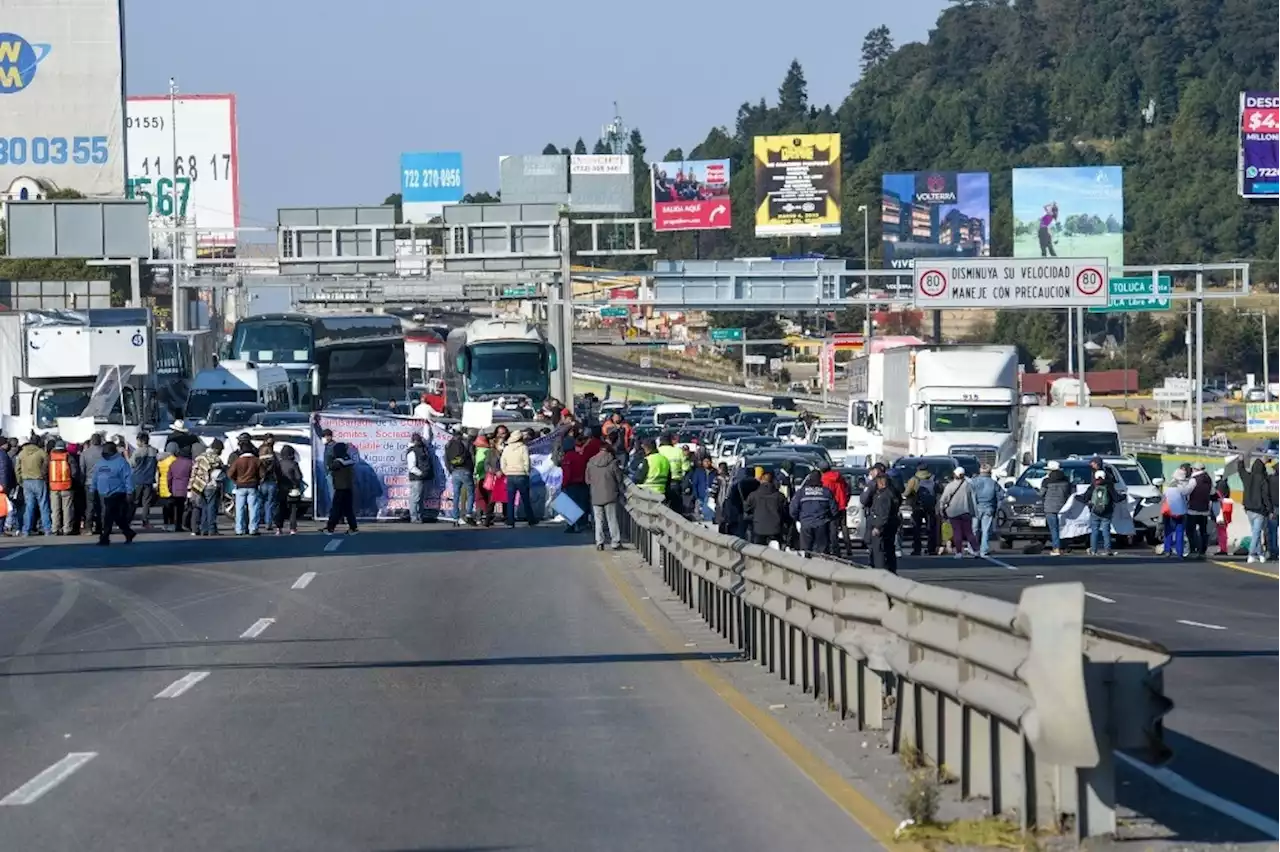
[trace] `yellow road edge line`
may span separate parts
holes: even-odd
[[[1216,560],[1208,560],[1212,563],[1232,570],[1268,578],[1274,580],[1280,580],[1280,575],[1265,571],[1248,567],[1243,565]]]
[[[927,852],[927,848],[917,843],[895,840],[894,836],[899,821],[861,793],[837,771],[806,747],[778,720],[760,708],[733,686],[708,663],[700,660],[682,660],[681,665],[691,672],[780,751],[829,798],[885,849],[897,852]],[[641,623],[669,653],[688,654],[682,638],[678,638],[671,629],[655,620],[618,570],[602,556],[598,558],[603,571]]]

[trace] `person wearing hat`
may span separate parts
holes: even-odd
[[[166,443],[173,443],[177,444],[179,448],[185,447],[194,448],[198,444],[202,443],[199,437],[190,432],[182,419],[177,419],[171,424],[170,431],[170,435],[166,438]],[[192,449],[192,456],[198,455],[196,450]]]
[[[49,455],[48,470],[48,478],[53,534],[58,535],[70,535],[73,529],[74,485],[79,478],[78,464],[76,458],[69,453],[65,442],[58,438],[54,443]]]
[[[224,447],[222,440],[214,439],[209,446],[194,462],[188,485],[188,499],[192,507],[192,536],[212,536],[218,534],[216,523],[225,475],[225,464],[222,458]]]
[[[917,556],[922,552],[921,534],[925,535],[925,553],[932,555],[938,552],[939,543],[940,523],[937,508],[940,488],[926,462],[920,461],[913,477],[907,482],[902,495],[903,500],[911,509],[913,523],[912,538],[912,555]]]
[[[1050,460],[1047,464],[1047,473],[1042,481],[1038,490],[1043,503],[1046,527],[1050,537],[1050,555],[1061,556],[1061,513],[1075,493],[1074,487],[1057,460]]]
[[[1103,469],[1093,469],[1093,480],[1086,493],[1086,502],[1089,513],[1090,545],[1088,553],[1094,556],[1115,555],[1112,548],[1111,523],[1117,501],[1117,497],[1114,486],[1108,479],[1108,472]]]
[[[1192,464],[1192,474],[1182,488],[1187,499],[1187,531],[1190,555],[1201,560],[1206,557],[1208,546],[1208,526],[1213,496],[1213,484],[1203,462],[1197,461]]]
[[[952,528],[952,545],[955,559],[963,558],[966,554],[977,558],[979,554],[979,545],[973,529],[973,519],[976,514],[976,503],[971,485],[966,476],[964,468],[957,466],[953,471],[953,478],[944,488],[940,501],[941,514],[950,521]]]

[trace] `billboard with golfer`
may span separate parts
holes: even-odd
[[[1123,267],[1124,246],[1123,241],[1124,225],[1122,168],[1118,166],[1091,166],[1087,167],[1024,168],[1013,169],[1012,186],[1014,230],[1013,257],[1107,258],[1111,269]]]

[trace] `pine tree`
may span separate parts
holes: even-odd
[[[793,59],[779,90],[778,112],[788,121],[793,121],[804,118],[807,113],[808,106],[807,83],[800,63]]]
[[[864,75],[871,69],[883,63],[892,55],[894,48],[889,28],[884,24],[869,31],[864,38],[861,56],[861,70]]]
[[[556,155],[560,153],[560,148],[553,143],[548,143],[542,150],[542,155]]]
[[[580,136],[575,144],[573,151],[574,155],[584,155],[588,153],[585,142]]]

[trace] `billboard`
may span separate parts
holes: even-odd
[[[732,224],[731,204],[729,195],[730,163],[728,159],[712,160],[691,160],[680,162],[660,162],[652,165],[652,219],[655,232],[730,228]]]
[[[883,174],[882,179],[881,220],[884,263],[886,268],[909,269],[916,258],[990,257],[990,181],[987,172],[933,172]]]
[[[503,202],[515,204],[567,204],[569,199],[569,177],[567,167],[568,156],[558,155],[503,155],[499,159],[500,194]]]
[[[459,203],[465,194],[462,156],[461,152],[420,152],[416,153],[402,153],[400,157],[400,187],[403,220],[409,222],[424,223],[436,216],[442,215],[443,205]]]
[[[1246,91],[1240,95],[1239,154],[1239,194],[1246,198],[1275,198],[1280,195],[1280,95],[1274,92],[1256,92]]]
[[[126,106],[126,134],[128,154],[126,197],[147,199],[153,219],[165,220],[175,216],[198,229],[198,247],[233,246],[236,242],[235,229],[239,224],[238,161],[235,95],[229,94],[206,95],[150,96],[129,97]]]
[[[1082,167],[1021,168],[1013,169],[1012,190],[1014,228],[1013,257],[1105,258],[1116,270],[1123,266],[1124,226],[1122,168],[1118,166],[1086,166]]]
[[[571,209],[578,212],[623,213],[633,213],[635,205],[635,183],[631,155],[573,155],[569,157],[569,202]]]
[[[757,237],[790,236],[836,236],[841,230],[840,163],[841,150],[839,133],[754,137],[755,231]]]
[[[121,0],[19,0],[5,3],[0,30],[0,193],[7,195],[16,180],[23,178],[38,180],[46,186],[77,190],[88,196],[123,196],[125,187],[124,129],[125,113]]]

